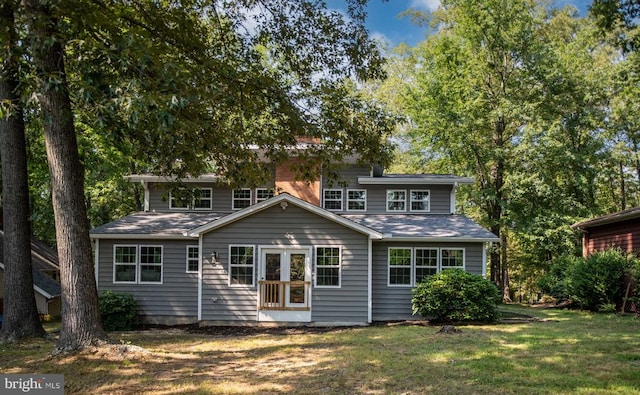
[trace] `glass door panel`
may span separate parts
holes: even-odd
[[[265,253],[265,279],[267,282],[265,286],[264,302],[267,304],[280,304],[280,285],[282,268],[281,267],[281,253]]]
[[[296,304],[305,304],[305,274],[306,254],[302,253],[291,253],[289,260],[289,270],[290,268],[289,277],[290,285],[289,298],[288,302]]]

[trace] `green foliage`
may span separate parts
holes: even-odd
[[[568,273],[572,272],[574,268],[582,258],[580,258],[570,254],[566,254],[560,256],[552,261],[549,268],[543,276],[538,280],[538,287],[543,294],[551,296],[558,301],[567,300],[571,298],[568,288],[567,282],[568,280]]]
[[[633,265],[634,258],[618,249],[610,249],[602,252],[595,252],[585,259],[579,259],[576,264],[568,274],[567,287],[570,295],[582,308],[592,311],[598,311],[610,305],[620,305],[624,296],[623,281],[625,274]]]
[[[131,330],[137,324],[137,303],[132,295],[128,293],[117,293],[108,290],[102,293],[99,297],[99,308],[104,329],[108,331],[114,331]]]
[[[432,276],[426,277],[413,291],[412,305],[413,313],[439,321],[481,321],[490,322],[495,320],[498,314],[497,305],[501,300],[500,293],[494,284],[481,276],[472,274],[460,269],[449,269]]]

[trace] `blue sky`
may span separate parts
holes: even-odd
[[[434,10],[440,4],[440,0],[390,0],[386,1],[378,0],[369,0],[367,25],[371,34],[375,37],[384,38],[390,45],[390,47],[394,47],[403,42],[411,46],[413,46],[424,39],[425,35],[425,29],[420,27],[414,26],[407,17],[399,18],[399,14],[411,8],[423,11]],[[566,4],[571,4],[577,7],[582,15],[586,15],[589,5],[593,2],[590,0],[553,0],[554,5],[560,7]],[[344,9],[345,0],[327,0],[328,8]]]

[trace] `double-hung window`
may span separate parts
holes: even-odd
[[[426,277],[430,275],[436,274],[438,270],[438,255],[439,250],[436,248],[415,248],[415,284],[419,283]]]
[[[133,245],[116,245],[114,248],[114,282],[126,282],[137,283],[137,246]]]
[[[163,259],[163,246],[141,245],[114,245],[114,275],[113,279],[114,283],[162,283]]]
[[[212,210],[213,193],[211,188],[198,188],[193,190],[181,189],[169,193],[169,208],[177,210],[186,210],[190,209],[197,210]]]
[[[389,265],[388,269],[389,285],[392,286],[412,286],[412,280],[411,276],[412,270],[412,248],[389,248],[388,253],[388,261]]]
[[[325,189],[323,193],[323,208],[327,210],[336,211],[343,211],[343,191],[340,189]]]
[[[266,200],[273,197],[274,195],[274,190],[270,188],[257,188],[256,191],[256,203]]]
[[[244,188],[240,189],[233,190],[233,194],[232,209],[237,210],[245,208],[251,206],[252,202],[252,190],[248,188]]]
[[[347,211],[366,211],[366,190],[362,189],[354,190],[347,190]]]
[[[195,273],[199,272],[199,246],[186,246],[186,273]]]
[[[229,247],[229,284],[233,286],[254,286],[254,274],[255,270],[254,261],[254,247],[245,245],[233,245]]]
[[[410,190],[410,210],[416,212],[426,212],[430,211],[430,190]]]
[[[174,192],[169,192],[169,208],[177,210],[185,210],[189,209],[189,205],[190,199],[188,190],[181,189]]]
[[[441,270],[452,268],[464,268],[464,250],[457,248],[442,248],[441,251]]]
[[[316,287],[341,287],[341,251],[340,247],[316,247]]]
[[[390,212],[406,211],[406,190],[387,190],[387,196],[386,200],[387,206],[387,211]]]
[[[426,248],[418,247],[414,248],[406,247],[392,247],[388,249],[388,286],[414,286],[421,282],[427,276],[432,275],[446,269],[456,268],[465,269],[465,263],[464,259],[465,253],[465,248],[440,248],[432,247]]]
[[[195,192],[193,203],[193,208],[196,210],[212,210],[212,204],[213,200],[212,195],[212,188],[201,188]]]
[[[140,262],[140,283],[146,282],[151,283],[162,283],[162,246],[139,246]]]

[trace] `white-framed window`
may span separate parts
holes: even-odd
[[[186,210],[190,209],[199,210],[211,210],[213,201],[213,192],[212,188],[196,188],[196,189],[189,191],[185,189],[169,193],[169,208],[173,210]]]
[[[417,247],[390,247],[388,250],[388,286],[414,286],[421,282],[425,277],[435,274],[443,270],[454,268],[465,269],[465,248]]]
[[[162,246],[141,245],[139,248],[139,253],[140,264],[139,266],[140,274],[139,283],[162,283]]]
[[[211,210],[213,201],[213,193],[211,188],[201,188],[195,191],[195,195],[193,201],[193,208],[196,210]]]
[[[402,212],[406,211],[406,190],[387,190],[386,194],[387,198],[386,197],[387,211],[390,212]]]
[[[326,247],[320,246],[315,248],[316,264],[316,287],[341,287],[341,248],[328,246]]]
[[[181,190],[179,191],[169,193],[169,209],[176,210],[189,210],[189,199],[187,191]]]
[[[325,189],[323,192],[323,208],[327,210],[334,211],[342,211],[343,207],[343,190],[339,189]]]
[[[410,210],[418,212],[430,212],[430,190],[410,190]]]
[[[414,283],[418,285],[425,277],[438,273],[439,252],[439,248],[415,248],[415,276]]]
[[[347,191],[347,211],[366,211],[366,189],[351,189]]]
[[[163,277],[163,247],[155,245],[114,245],[114,272],[113,283],[162,283]]]
[[[441,248],[441,270],[452,268],[465,268],[464,255],[464,249],[460,248]]]
[[[192,246],[186,246],[186,273],[195,273],[199,272],[199,248],[196,244]]]
[[[137,245],[114,245],[114,270],[113,283],[137,283]]]
[[[229,248],[229,285],[234,286],[255,286],[255,271],[254,246],[248,245],[231,245]]]
[[[257,188],[256,191],[256,203],[266,200],[273,197],[274,195],[274,190],[271,188]]]
[[[393,247],[388,249],[388,285],[393,286],[412,286],[412,248],[398,247]]]
[[[235,189],[233,192],[232,207],[233,210],[239,210],[251,206],[252,202],[252,190],[249,188],[243,188],[239,189]]]

